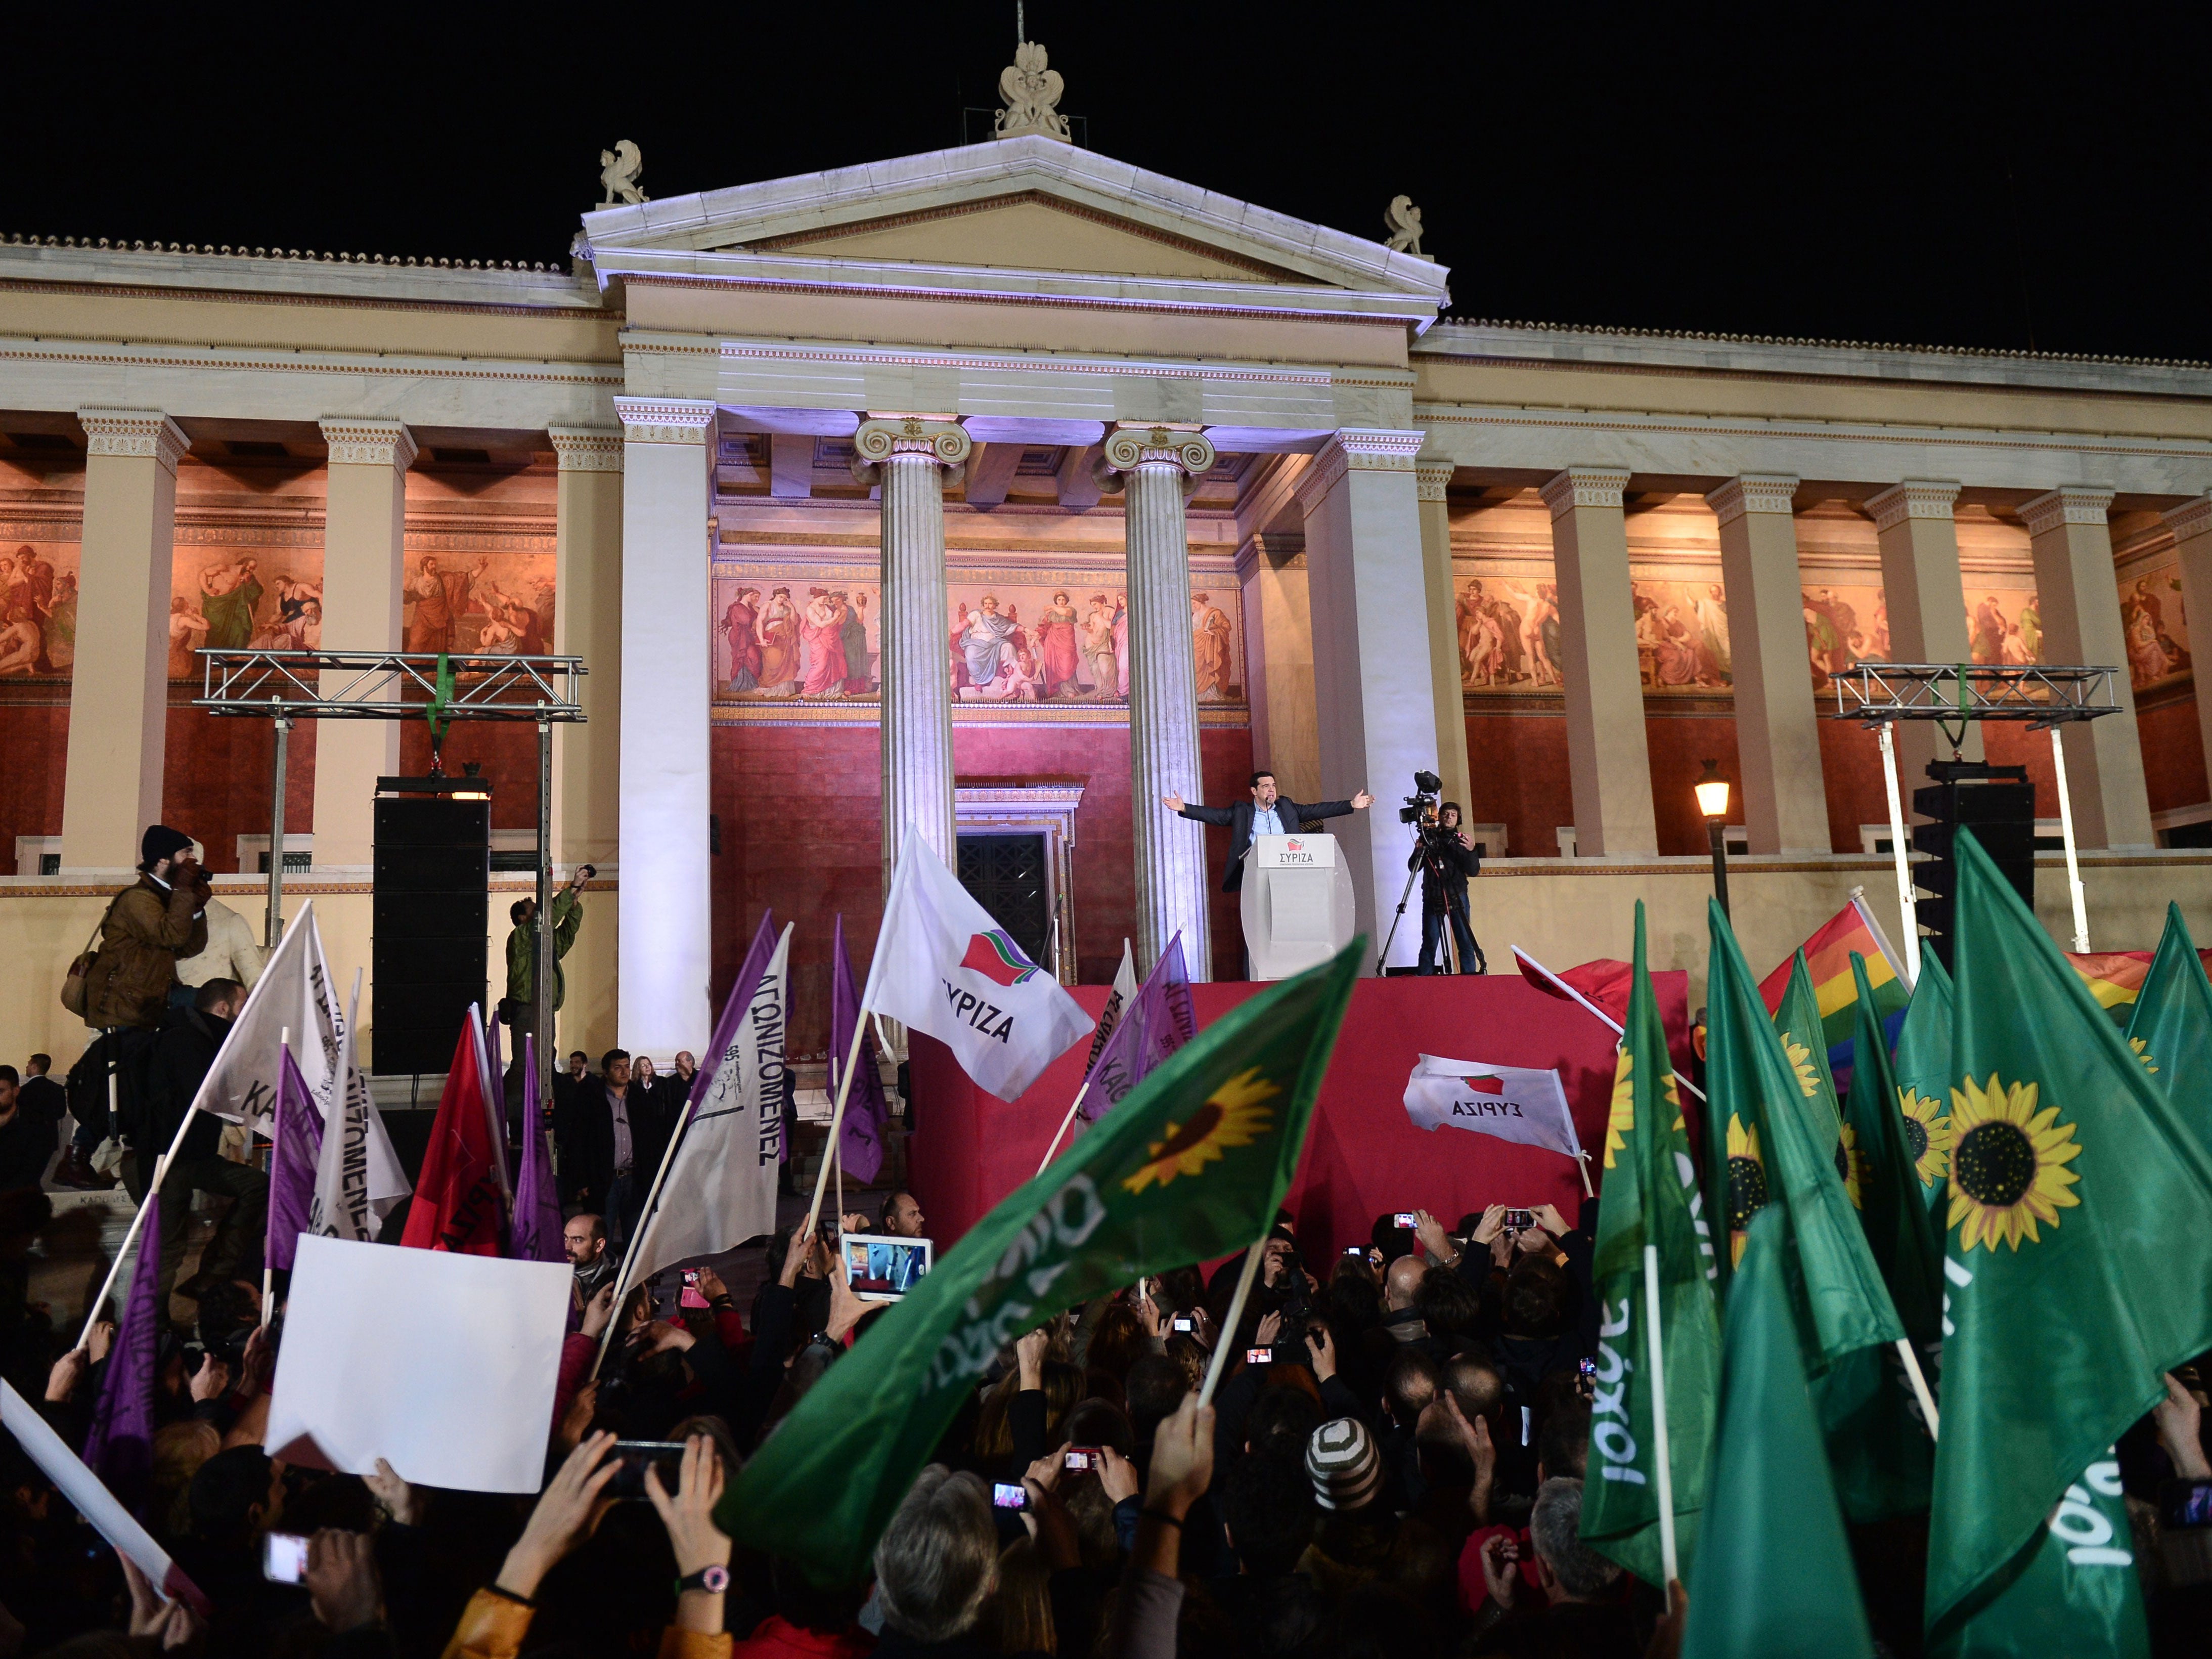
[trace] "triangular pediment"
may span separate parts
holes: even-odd
[[[1377,242],[1304,222],[1039,136],[1025,137],[595,211],[583,216],[584,234],[595,252],[639,257],[664,270],[668,256],[691,255],[704,264],[765,259],[829,262],[858,275],[870,267],[1034,272],[1054,277],[1097,277],[1331,289],[1441,305],[1446,297],[1446,270]]]

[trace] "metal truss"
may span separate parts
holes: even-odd
[[[2033,729],[2047,728],[2121,712],[2112,690],[2115,667],[2036,665],[1999,666],[1949,664],[1862,663],[1833,680],[1838,706],[1830,718],[1856,720],[1869,728],[1899,720],[1955,722],[1989,720],[2025,721]]]
[[[202,649],[203,693],[191,705],[218,715],[327,719],[385,720],[421,718],[437,696],[438,653]],[[452,654],[446,657],[455,678],[454,691],[441,713],[448,720],[573,723],[586,719],[577,698],[579,678],[587,672],[580,657]]]

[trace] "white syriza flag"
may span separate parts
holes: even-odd
[[[234,1024],[194,1100],[198,1109],[268,1136],[278,1089],[281,1042],[289,1030],[291,1055],[326,1127],[335,1102],[360,1080],[346,1018],[338,1008],[311,899],[290,923]],[[369,1202],[381,1217],[412,1190],[363,1081],[359,1087],[367,1114],[367,1181]]]
[[[324,1132],[309,1206],[307,1231],[313,1235],[362,1242],[374,1242],[378,1213],[369,1194],[369,1152],[373,1128],[380,1134],[382,1127],[364,1079],[355,1061],[355,1018],[358,1012],[359,983],[358,975],[342,1039],[339,1075],[345,1080],[337,1098],[324,1115]]]
[[[1010,1101],[1024,1092],[1048,1066],[1095,1024],[1052,975],[1033,963],[959,883],[911,823],[906,830],[862,1001],[864,1007],[945,1042],[976,1085]]]
[[[1413,1125],[1423,1129],[1453,1127],[1553,1151],[1579,1159],[1583,1155],[1559,1075],[1555,1070],[1520,1068],[1462,1061],[1422,1054],[1410,1076],[1404,1096],[1404,1105]]]
[[[775,1230],[789,993],[788,960],[793,927],[787,923],[749,1003],[720,1048],[707,1056],[711,1077],[684,1127],[626,1281],[635,1285],[670,1263],[723,1252]]]

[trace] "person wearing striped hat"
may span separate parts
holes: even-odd
[[[1322,1424],[1310,1437],[1304,1456],[1307,1472],[1314,1485],[1317,1502],[1323,1510],[1341,1513],[1363,1510],[1375,1501],[1382,1488],[1382,1463],[1372,1435],[1355,1419],[1341,1418]]]

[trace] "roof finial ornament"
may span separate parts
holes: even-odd
[[[612,151],[603,150],[600,155],[601,169],[600,179],[605,198],[597,205],[603,210],[622,204],[641,204],[648,199],[639,188],[636,182],[641,173],[641,155],[636,143],[625,138],[618,142]]]
[[[1391,232],[1386,245],[1390,250],[1432,262],[1434,257],[1422,252],[1419,242],[1424,233],[1422,213],[1407,195],[1399,194],[1392,199],[1386,211],[1386,224]]]
[[[1064,91],[1063,76],[1048,67],[1048,54],[1043,46],[1026,40],[1021,6],[1018,3],[1018,40],[1014,63],[1002,71],[999,86],[1007,106],[996,114],[994,136],[1002,138],[1033,133],[1063,142],[1071,142],[1069,120],[1055,108]]]

